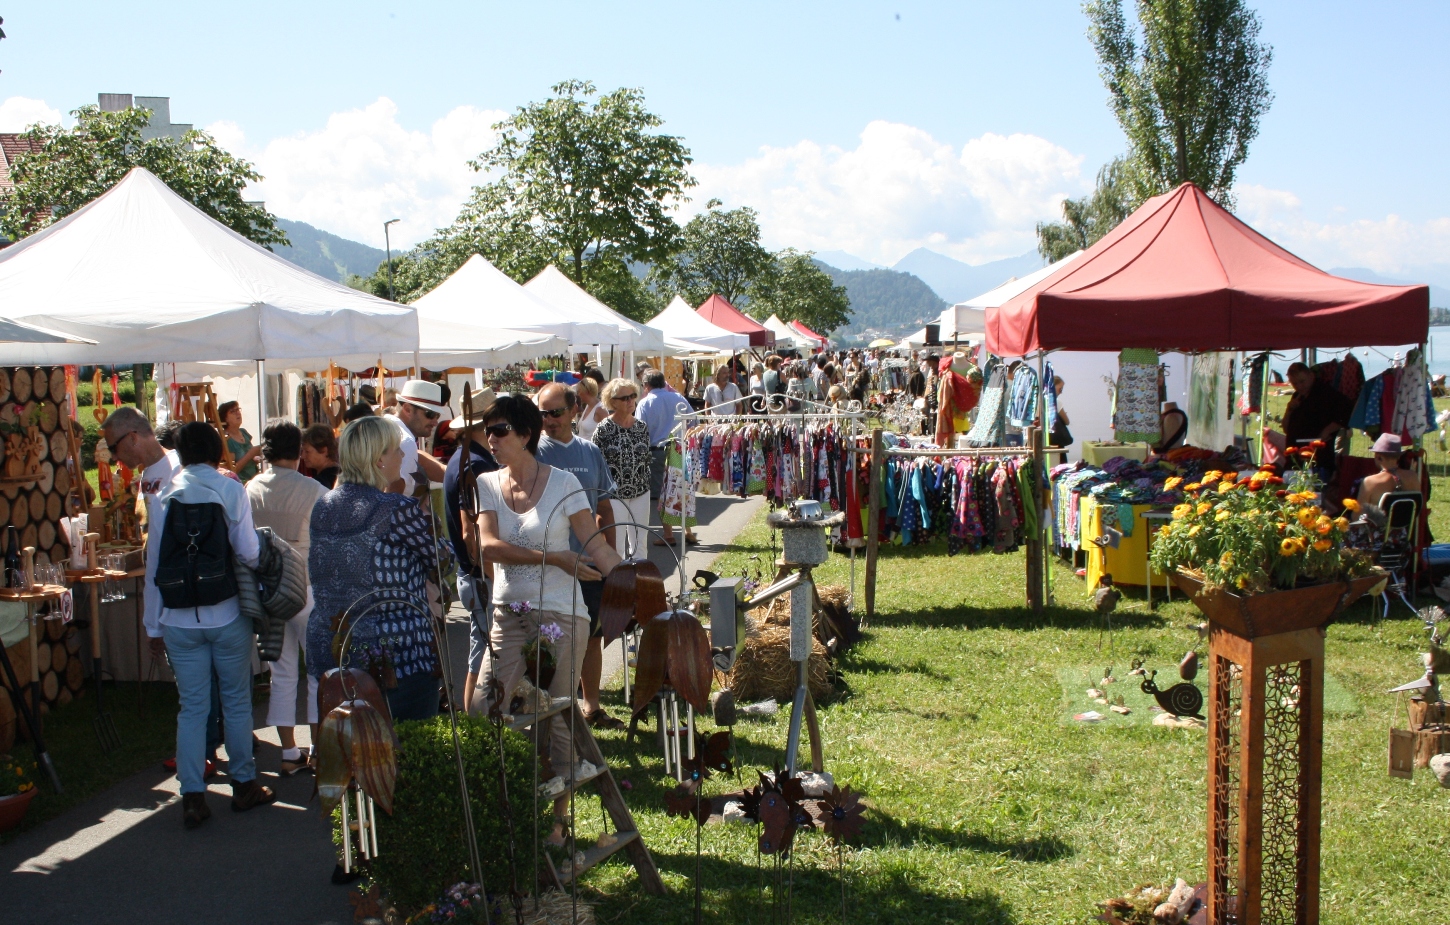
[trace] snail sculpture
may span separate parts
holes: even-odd
[[[1175,716],[1192,716],[1202,719],[1203,696],[1198,687],[1188,681],[1182,681],[1165,690],[1159,689],[1154,680],[1157,673],[1155,669],[1141,684],[1141,688],[1144,693],[1152,695],[1163,710]]]

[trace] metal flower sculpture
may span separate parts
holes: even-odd
[[[863,823],[864,806],[860,802],[860,794],[852,791],[849,786],[844,787],[834,786],[831,793],[821,804],[823,815],[822,826],[827,835],[837,844],[860,835]]]
[[[732,748],[732,740],[730,731],[719,731],[707,736],[697,733],[696,742],[695,757],[685,759],[682,763],[683,768],[694,776],[705,780],[714,773],[730,774],[734,769],[731,756]]]
[[[762,854],[789,854],[795,833],[799,828],[814,828],[813,816],[804,808],[805,792],[798,778],[786,775],[784,771],[778,769],[773,776],[760,775],[762,793],[759,804],[758,818],[764,828],[758,843]]]

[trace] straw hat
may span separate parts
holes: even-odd
[[[486,386],[472,393],[472,413],[471,420],[466,419],[462,414],[454,418],[450,424],[450,429],[456,431],[461,430],[468,426],[475,426],[481,424],[486,413],[495,402],[496,398],[494,391]]]

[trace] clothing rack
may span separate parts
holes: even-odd
[[[867,556],[864,592],[866,599],[865,619],[874,618],[877,574],[880,541],[881,491],[885,463],[887,456],[939,458],[972,457],[998,458],[1018,456],[1030,457],[1034,471],[1033,489],[1028,500],[1034,510],[1036,533],[1028,536],[1026,563],[1026,603],[1034,613],[1042,611],[1046,597],[1047,565],[1045,557],[1047,545],[1044,540],[1043,491],[1034,475],[1042,470],[1045,461],[1040,428],[1028,427],[1028,445],[1021,447],[996,447],[945,449],[918,449],[885,447],[880,427],[872,430],[867,537]]]

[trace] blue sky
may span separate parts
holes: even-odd
[[[921,244],[972,263],[1029,250],[1035,220],[1052,217],[1057,200],[1087,190],[1097,167],[1124,147],[1085,35],[1085,20],[1076,2],[609,4],[152,3],[122,16],[114,4],[53,2],[3,10],[8,38],[0,44],[0,122],[72,109],[104,90],[171,96],[173,118],[210,128],[269,175],[260,192],[276,212],[370,242],[381,219],[403,214],[400,236],[414,241],[450,217],[472,180],[460,162],[491,138],[487,127],[500,113],[547,94],[549,85],[568,76],[643,88],[649,104],[692,148],[705,195],[758,207],[770,244],[848,250],[887,264]],[[1327,265],[1365,265],[1389,273],[1450,263],[1450,185],[1446,181],[1449,4],[1265,3],[1256,6],[1276,58],[1269,78],[1276,98],[1240,176],[1240,214],[1307,257]]]

